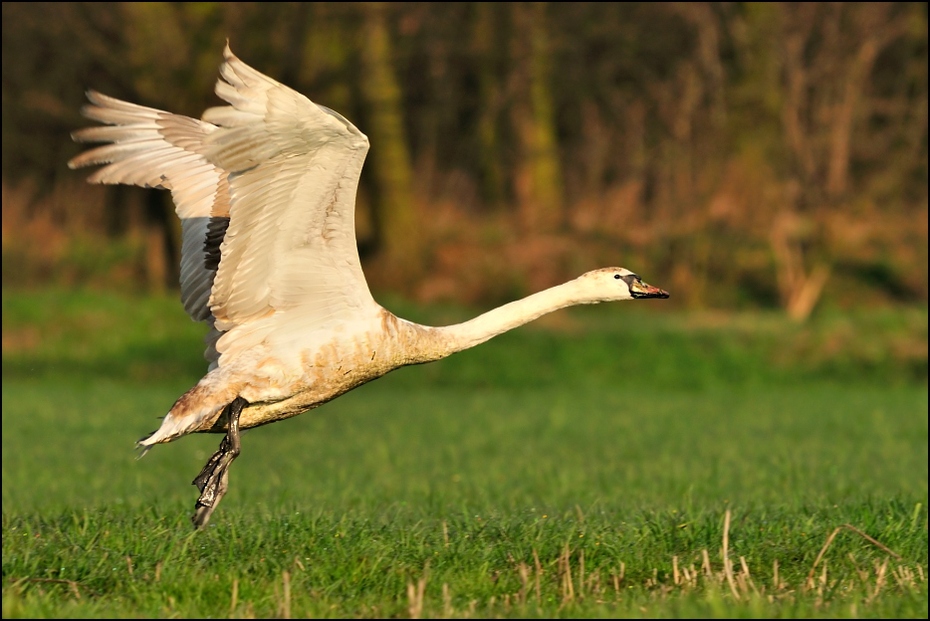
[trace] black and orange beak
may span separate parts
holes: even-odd
[[[631,294],[634,299],[640,299],[657,298],[662,299],[669,298],[669,293],[657,287],[645,283],[641,280],[637,278],[630,285],[630,290]]]

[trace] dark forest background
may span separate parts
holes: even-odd
[[[167,192],[90,186],[65,163],[80,150],[68,133],[89,123],[78,114],[87,88],[153,107],[195,116],[219,101],[212,92],[225,40],[243,61],[351,119],[372,141],[358,205],[358,239],[372,287],[425,302],[498,303],[602,266],[623,265],[672,292],[675,306],[698,308],[777,308],[802,321],[819,306],[926,304],[928,296],[927,3],[2,3],[2,223],[4,288],[50,284],[130,287],[154,292],[176,287],[179,228]]]

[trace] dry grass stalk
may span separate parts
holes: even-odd
[[[585,575],[585,568],[584,549],[579,550],[579,596],[582,600],[584,595]]]
[[[282,619],[291,619],[291,608],[290,585],[290,573],[285,569],[282,573],[282,584],[283,594],[281,612]]]
[[[13,584],[15,585],[24,582],[42,583],[63,584],[68,585],[69,589],[76,599],[81,599],[81,595],[76,581],[64,579],[42,578],[27,578]],[[43,591],[39,589],[41,593]]]
[[[537,606],[541,606],[541,586],[542,566],[537,552],[535,548],[533,548],[533,555],[536,572],[535,577],[535,587]]]
[[[740,595],[734,583],[734,578],[732,569],[732,565],[729,560],[728,554],[729,540],[729,531],[731,516],[729,508],[725,514],[724,528],[723,533],[722,556],[726,578],[732,593],[735,599],[740,600]]]
[[[659,586],[658,575],[658,569],[653,567],[653,573],[651,578],[647,579],[646,584],[647,588],[653,588]]]
[[[521,607],[525,606],[528,589],[529,577],[529,566],[522,562],[520,562],[518,566],[518,572],[521,582],[521,588],[518,597]]]
[[[600,569],[596,569],[587,579],[583,587],[587,592],[594,596],[600,596],[601,590],[602,592]],[[598,602],[602,601],[598,598]]]
[[[230,607],[229,616],[231,619],[234,615],[238,602],[238,578],[234,578],[233,580],[231,592],[231,602]]]
[[[681,571],[683,577],[681,581],[682,586],[693,587],[697,585],[698,573],[693,564],[689,567],[691,568],[682,566]],[[677,562],[673,564],[677,566]]]
[[[746,581],[751,588],[754,593],[759,594],[758,590],[754,584],[747,564],[744,557],[740,555],[741,568]]]
[[[423,574],[416,584],[408,583],[407,590],[409,604],[408,611],[411,619],[417,619],[421,618],[424,603],[425,589],[428,577],[428,563],[424,568]]]
[[[448,583],[443,583],[442,587],[443,609],[443,618],[449,618],[453,615],[454,611],[451,601],[451,596],[449,588]]]
[[[620,596],[620,585],[624,578],[625,572],[625,563],[621,560],[620,567],[618,573],[612,575],[612,580],[617,600]]]
[[[915,573],[911,568],[900,565],[898,567],[892,570],[892,574],[899,586],[903,589],[908,590],[912,590],[918,587]]]
[[[888,565],[888,561],[887,557],[879,567],[876,561],[876,579],[874,589],[871,595],[867,598],[866,603],[868,604],[875,600],[875,599],[879,594],[886,581],[886,573]]]
[[[822,566],[821,574],[819,580],[818,578],[817,593],[819,598],[822,598],[824,590],[828,583],[828,562],[825,560]]]
[[[700,586],[702,577],[705,585],[709,579],[721,586],[725,580],[734,599],[752,601],[753,596],[765,598],[771,603],[788,598],[794,598],[796,591],[781,578],[779,560],[773,560],[771,588],[755,585],[747,559],[739,555],[740,570],[736,571],[729,557],[730,549],[729,532],[733,514],[727,510],[724,520],[721,553],[723,568],[719,571],[713,571],[707,549],[702,549],[700,569],[693,562],[687,567],[676,554],[672,556],[672,573],[660,581],[658,568],[654,568],[651,576],[645,579],[644,586],[662,597],[672,594],[677,586],[682,591]],[[579,550],[577,573],[572,567],[572,550],[567,542],[556,560],[557,578],[562,600],[559,608],[589,596],[599,603],[603,603],[600,569],[587,572],[583,550]],[[854,557],[850,553],[850,559],[868,595],[867,604],[875,600],[888,585],[904,590],[914,590],[925,578],[921,565],[913,567],[902,565],[890,568],[888,558],[883,564],[875,563],[874,576],[857,565]],[[885,546],[850,525],[845,525],[832,531],[804,584],[800,585],[800,592],[815,592],[817,607],[825,603],[824,598],[838,589],[842,591],[855,588],[855,578],[841,582],[842,577],[831,579],[825,553],[841,529],[846,528],[855,532],[890,554],[898,556]],[[520,592],[504,596],[503,604],[509,611],[511,604],[525,608],[530,586],[531,565],[511,559],[521,582]],[[625,563],[620,562],[618,571],[609,573],[608,583],[612,583],[617,602],[621,596],[621,586],[625,573]],[[540,587],[542,568],[538,553],[533,548],[537,605],[541,604]],[[815,579],[814,572],[819,566],[820,572]]]
[[[567,543],[562,552],[557,560],[557,565],[561,581],[562,591],[562,606],[568,603],[575,600],[575,591],[574,587],[570,560],[571,552]]]
[[[576,504],[575,507],[578,518],[579,524],[583,524],[584,522],[584,515],[580,506],[580,505]]]
[[[860,568],[854,557],[852,553],[849,553],[848,556],[859,578],[863,585],[867,583],[869,579],[869,576],[867,571]]]
[[[902,557],[883,544],[857,528],[849,524],[843,524],[833,530],[826,540],[824,545],[818,554],[805,582],[805,588],[813,588],[813,576],[816,568],[819,563],[837,535],[842,529],[847,529],[859,535],[874,545],[878,547],[900,561]]]
[[[898,560],[902,560],[902,557],[883,544],[857,528],[849,524],[845,524],[841,526],[859,535],[874,545],[878,547]]]

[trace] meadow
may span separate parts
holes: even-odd
[[[567,310],[438,363],[399,370],[300,417],[244,433],[242,454],[232,467],[230,491],[205,532],[193,533],[189,520],[197,490],[189,484],[219,441],[219,435],[187,437],[137,460],[132,445],[203,372],[202,327],[189,321],[174,298],[46,289],[3,292],[2,500],[4,617],[919,617],[928,615],[928,477],[927,309],[822,310],[801,326],[775,314],[671,312],[649,302]],[[471,311],[454,307],[419,308],[391,299],[385,306],[412,319],[440,324],[464,319]]]

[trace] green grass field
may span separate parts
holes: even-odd
[[[242,454],[232,468],[230,491],[205,533],[192,533],[189,518],[197,492],[190,484],[221,437],[190,436],[137,460],[132,446],[203,372],[201,327],[187,320],[175,299],[49,290],[3,294],[3,617],[201,616],[388,617],[924,617],[928,615],[928,421],[926,309],[823,313],[804,327],[767,314],[681,314],[634,302],[564,312],[436,364],[399,370],[304,416],[244,433]],[[397,303],[388,307],[413,319],[442,324],[468,315],[456,308],[416,309]]]

